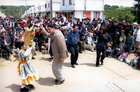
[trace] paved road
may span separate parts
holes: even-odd
[[[63,65],[63,74],[65,77],[66,81],[61,85],[54,85],[54,81],[55,77],[53,75],[51,67],[52,63],[48,61],[49,56],[48,54],[44,55],[40,53],[34,57],[37,59],[31,61],[33,64],[38,71],[40,78],[39,80],[34,83],[35,89],[30,92],[140,92],[140,71],[133,68],[123,62],[119,62],[119,61],[112,58],[106,58],[103,66],[99,67],[95,67],[96,57],[96,53],[94,52],[86,51],[82,54],[79,54],[78,64],[79,62],[79,64],[75,69],[70,67],[70,58],[66,59]],[[20,87],[21,83],[20,77],[18,76],[17,69],[18,62],[17,61],[13,62],[9,62],[4,60],[0,58],[1,63],[0,70],[0,92],[19,92]]]

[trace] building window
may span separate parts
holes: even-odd
[[[63,0],[63,7],[65,4],[65,0]]]
[[[41,8],[41,6],[39,6],[38,9],[39,11]]]
[[[86,17],[86,13],[87,12],[83,11],[83,17]]]
[[[45,8],[47,8],[47,4],[45,4]]]
[[[48,3],[48,8],[50,8],[50,3]]]
[[[94,18],[100,18],[100,12],[94,12]]]
[[[72,5],[72,0],[69,0],[69,5]]]

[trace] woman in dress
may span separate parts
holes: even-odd
[[[20,50],[18,54],[19,59],[19,63],[18,68],[19,76],[21,77],[22,81],[22,83],[20,91],[23,92],[28,92],[30,88],[31,89],[35,87],[31,84],[36,80],[38,80],[39,77],[38,76],[36,71],[32,65],[32,63],[30,61],[32,56],[31,52],[32,48],[31,46],[30,48],[26,50],[26,46],[25,46],[24,42],[20,42],[19,45]]]
[[[134,40],[133,48],[134,47],[135,48],[134,51],[137,51],[135,50],[140,49],[140,24],[139,24],[137,29],[135,29],[133,34]]]

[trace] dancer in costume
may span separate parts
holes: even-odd
[[[20,91],[23,92],[27,92],[30,90],[28,89],[33,89],[34,87],[32,84],[34,81],[39,79],[39,78],[36,71],[33,66],[31,62],[30,61],[32,57],[31,50],[32,52],[32,47],[31,47],[26,50],[26,46],[25,46],[24,42],[20,42],[19,45],[20,50],[18,54],[19,58],[19,63],[18,68],[19,76],[21,77],[22,81],[22,83]]]

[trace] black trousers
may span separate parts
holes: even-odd
[[[71,54],[71,65],[73,65],[77,63],[78,56],[79,52],[78,45],[74,46],[68,45],[68,49]]]
[[[78,41],[79,50],[80,54],[83,50],[82,47],[82,42],[80,41]]]
[[[99,60],[102,62],[100,63],[103,63],[103,61],[106,55],[106,50],[104,49],[97,49],[97,55],[96,62],[96,66],[99,66]],[[101,51],[102,53],[102,57],[101,55]],[[100,59],[100,56],[101,58],[101,61]]]
[[[6,56],[7,59],[9,59],[10,52],[11,54],[12,52],[9,45],[5,45],[1,47],[3,48],[2,49],[6,50],[7,55]]]
[[[42,48],[42,43],[44,42],[38,41],[39,51],[43,50],[42,49],[41,46]]]

